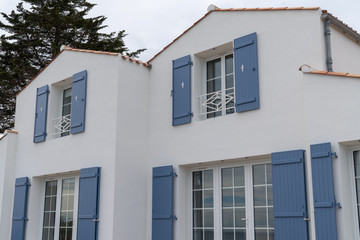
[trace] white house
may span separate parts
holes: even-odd
[[[58,56],[31,81],[17,96],[15,130],[8,131],[0,140],[0,239],[9,240],[63,239],[92,240],[129,239],[160,240],[327,240],[345,239],[360,240],[360,133],[358,126],[360,119],[360,75],[352,74],[360,71],[360,35],[333,15],[318,8],[220,9],[212,5],[204,16],[146,63],[113,53],[76,49],[64,46]]]

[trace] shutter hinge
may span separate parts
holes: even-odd
[[[172,172],[172,176],[175,177],[179,176],[177,175],[176,172]]]
[[[338,158],[337,153],[335,152],[329,154],[335,158]]]
[[[193,62],[191,61],[189,61],[188,64],[193,65]]]
[[[174,91],[175,90],[171,90],[170,97],[173,97]]]
[[[338,202],[336,203],[335,201],[335,206],[339,209],[343,208],[342,207],[340,203]]]
[[[35,113],[35,118],[38,118],[38,113]]]
[[[171,215],[171,217],[173,220],[177,220],[177,216],[175,215]]]
[[[47,132],[45,132],[44,131],[43,136],[47,136]]]
[[[194,116],[193,112],[190,112],[189,114],[192,118]]]

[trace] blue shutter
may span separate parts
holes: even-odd
[[[336,211],[336,204],[334,192],[333,175],[332,162],[331,147],[331,143],[325,143],[321,144],[310,145],[311,153],[312,179],[313,185],[314,204],[315,210],[315,220],[316,240],[337,240]]]
[[[191,115],[192,117],[191,108],[191,62],[190,55],[174,60],[173,61],[173,89],[172,93],[173,101],[173,126],[191,122]]]
[[[17,178],[15,182],[15,188],[14,201],[13,212],[12,225],[11,240],[24,240],[25,238],[25,229],[26,221],[28,220],[26,216],[27,210],[27,203],[28,193],[29,181],[27,177],[22,177],[24,178]]]
[[[251,34],[241,37],[234,40],[234,53],[235,75],[235,100],[236,112],[242,112],[250,110],[257,109],[260,107],[259,92],[258,65],[257,38],[256,32]]]
[[[159,167],[153,168],[152,205],[152,240],[171,240],[173,237],[173,218],[174,220],[173,211],[173,166],[165,166],[163,167]]]
[[[82,132],[85,130],[85,119],[86,99],[87,77],[87,71],[85,70],[83,71],[73,75],[72,88],[71,114],[71,118],[70,133],[72,134]]]
[[[46,130],[47,122],[47,114],[48,98],[49,90],[48,85],[45,85],[45,86],[38,88],[37,89],[36,107],[35,116],[34,137],[33,142],[36,143],[40,142],[45,141],[47,134]]]
[[[294,151],[272,153],[272,166],[273,188],[274,210],[274,238],[277,240],[308,240],[308,222],[306,221],[307,215],[306,189],[305,176],[304,150],[296,150]]]
[[[81,169],[79,186],[79,194],[78,217],[77,240],[97,240],[98,218],[99,199],[100,181],[100,168],[98,167],[91,168]]]

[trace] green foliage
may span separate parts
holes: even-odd
[[[62,45],[66,45],[75,48],[117,52],[136,58],[144,49],[140,49],[134,52],[130,52],[122,39],[127,35],[124,30],[107,34],[100,31],[107,27],[103,24],[106,19],[105,15],[91,18],[86,18],[87,14],[96,5],[83,0],[21,0],[16,9],[9,14],[1,13],[7,23],[0,22],[0,28],[8,33],[0,36],[0,133],[9,128],[13,127],[14,122],[15,102],[15,94],[31,80],[31,78],[53,58],[58,54]]]

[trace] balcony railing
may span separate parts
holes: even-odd
[[[234,106],[234,87],[226,89],[210,93],[199,96],[200,100],[200,116],[213,113],[225,111],[236,108]]]
[[[70,129],[71,118],[71,114],[70,114],[68,115],[67,115],[57,118],[53,120],[54,131],[54,135],[56,135],[56,136],[65,134],[69,133]]]

